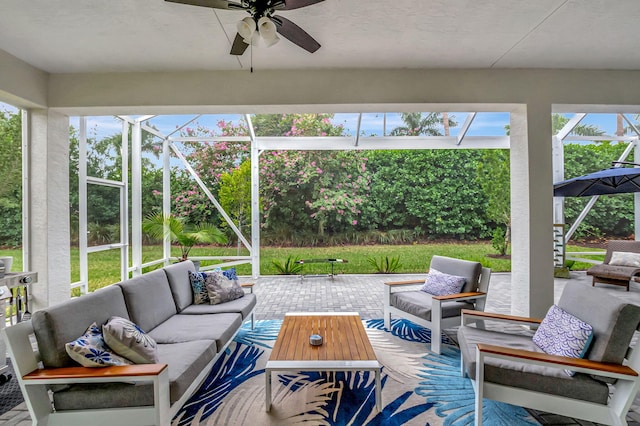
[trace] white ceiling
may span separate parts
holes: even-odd
[[[637,24],[640,20],[640,0],[327,0],[319,4],[296,10],[280,12],[312,35],[323,46],[313,55],[284,40],[269,49],[263,46],[253,48],[253,65],[255,69],[376,68],[531,68],[640,69],[640,50],[637,43]],[[248,69],[250,65],[250,49],[240,58],[228,54],[235,32],[235,22],[248,15],[241,11],[217,10],[152,0],[0,0],[0,48],[36,67],[51,73],[72,73]]]

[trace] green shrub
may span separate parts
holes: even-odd
[[[492,247],[501,255],[505,255],[507,250],[507,241],[505,237],[506,232],[503,227],[497,227],[494,231],[492,241]]]
[[[303,265],[299,263],[295,263],[301,260],[297,257],[289,256],[284,262],[277,260],[273,260],[272,263],[280,274],[287,275],[293,275],[300,274],[302,269]]]
[[[398,271],[402,266],[399,261],[399,257],[395,257],[389,258],[388,256],[384,256],[377,259],[373,257],[368,257],[367,259],[369,263],[374,267],[377,273],[394,273]]]

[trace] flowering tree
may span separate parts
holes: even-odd
[[[355,151],[272,151],[263,153],[260,158],[261,186],[263,226],[266,231],[275,230],[282,226],[290,229],[293,222],[300,229],[316,229],[319,234],[344,230],[357,225],[361,204],[365,203],[370,178],[366,168],[367,160],[363,153]],[[203,180],[214,193],[220,190],[221,176],[238,168],[248,157],[249,144],[242,142],[216,142],[212,143],[185,143],[185,147],[189,150],[188,159]],[[252,119],[257,136],[341,136],[344,131],[343,126],[331,123],[331,114],[296,114],[292,115],[255,115]],[[173,198],[174,210],[178,216],[188,217],[190,221],[205,220],[213,222],[213,212],[201,190],[190,179],[183,177]],[[185,136],[234,136],[247,134],[246,123],[242,121],[237,124],[219,121],[217,132],[200,126],[184,129]]]
[[[220,186],[220,180],[223,174],[231,172],[243,161],[249,157],[249,143],[232,141],[218,141],[214,142],[184,142],[184,150],[187,151],[186,157],[190,164],[212,193],[216,194]],[[210,222],[217,223],[219,219],[215,208],[193,178],[184,170],[174,170],[172,180],[173,187],[172,210],[177,217],[185,218],[190,223]],[[247,134],[245,123],[235,124],[221,120],[217,123],[218,131],[197,124],[193,127],[187,127],[180,134],[184,137],[200,137],[241,136]]]
[[[366,168],[367,159],[361,151],[300,151],[274,151],[262,153],[260,166],[262,205],[265,230],[276,230],[284,226],[290,229],[293,222],[300,230],[316,228],[319,235],[323,235],[325,231],[338,232],[357,226],[362,204],[366,201],[370,178]],[[298,114],[277,116],[256,116],[254,123],[259,136],[273,135],[279,132],[286,136],[341,136],[344,132],[343,125],[335,125],[331,122],[332,114]]]
[[[280,225],[289,226],[292,222],[301,229],[308,229],[315,225],[318,235],[323,235],[325,231],[338,232],[358,225],[358,218],[361,212],[360,206],[366,201],[370,178],[366,168],[367,158],[359,151],[338,151],[334,152],[316,151],[274,151],[262,155],[261,163],[264,227],[268,229],[277,229]]]

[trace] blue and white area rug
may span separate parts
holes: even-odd
[[[281,325],[281,320],[257,321],[254,331],[247,322],[200,388],[177,415],[173,422],[173,426],[194,425],[294,425],[302,423],[316,425],[472,425],[474,416],[474,394],[471,382],[460,375],[460,355],[457,348],[447,345],[440,356],[426,351],[426,344],[430,342],[430,331],[406,320],[393,320],[391,331],[385,331],[382,320],[367,320],[363,322],[379,361],[382,365],[382,391],[383,409],[381,413],[375,408],[374,391],[374,374],[369,372],[273,372],[273,401],[271,411],[265,412],[265,366]],[[484,425],[538,425],[525,409],[494,401],[484,400]]]

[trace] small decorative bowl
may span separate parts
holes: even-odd
[[[322,335],[314,334],[310,336],[310,344],[314,346],[318,346],[322,345],[323,341]]]

